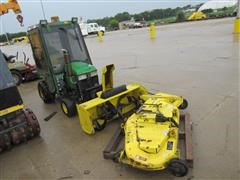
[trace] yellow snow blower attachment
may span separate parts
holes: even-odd
[[[123,123],[121,128],[118,128],[114,135],[105,149],[103,153],[105,159],[112,159],[115,161],[135,167],[140,169],[153,171],[158,170],[169,169],[172,174],[176,176],[185,176],[188,171],[188,162],[192,161],[191,138],[191,132],[189,116],[188,115],[180,116],[180,109],[185,109],[188,104],[186,100],[179,96],[162,93],[158,93],[154,95],[142,95],[141,97],[144,102],[142,106]],[[185,150],[183,151],[179,149],[180,147],[179,142],[181,138],[188,141],[185,144]],[[184,121],[184,130],[178,130],[182,127],[181,121]],[[186,153],[183,160],[182,153]],[[120,142],[125,138],[124,143]]]
[[[122,119],[130,115],[141,106],[141,96],[148,94],[146,89],[142,86],[140,84],[134,83],[127,85],[123,85],[113,88],[113,76],[114,64],[107,66],[103,68],[102,72],[103,76],[102,77],[102,91],[97,93],[97,97],[84,103],[78,104],[77,105],[78,116],[79,116],[81,126],[84,132],[88,134],[93,134],[97,131],[102,130],[106,126],[107,122],[117,118]]]

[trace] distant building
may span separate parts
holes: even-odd
[[[202,11],[206,9],[213,9],[213,10],[222,8],[226,7],[230,7],[233,6],[237,4],[237,0],[210,0],[206,2],[198,9],[198,11]]]

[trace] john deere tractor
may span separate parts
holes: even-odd
[[[102,89],[98,79],[97,69],[93,66],[85,43],[78,23],[78,19],[73,17],[71,21],[59,21],[58,17],[52,17],[51,23],[46,20],[41,20],[39,24],[29,27],[28,34],[34,57],[38,73],[42,79],[38,85],[39,94],[42,100],[46,103],[50,103],[59,98],[61,102],[61,107],[64,114],[70,117],[76,115],[76,103],[81,103],[96,97],[96,92]]]

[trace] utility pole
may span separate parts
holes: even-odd
[[[237,18],[240,18],[240,0],[238,0],[238,5],[237,6],[238,10],[237,14]]]
[[[10,45],[10,40],[9,40],[9,37],[7,31],[6,31],[6,25],[2,18],[1,25],[2,25],[2,29],[1,29],[3,32],[5,32],[5,33],[3,33],[5,35],[8,44]],[[3,18],[3,17],[2,17]]]
[[[8,43],[9,45],[10,43],[8,36],[8,33],[6,31],[5,36]]]
[[[46,16],[43,4],[42,0],[40,0],[42,11],[44,19],[45,20],[46,20]]]

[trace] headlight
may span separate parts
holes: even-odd
[[[71,21],[73,22],[71,23],[77,23],[78,22],[78,18],[76,17],[72,17]]]
[[[78,76],[78,80],[82,80],[87,79],[87,75],[85,74]]]
[[[47,20],[40,20],[40,24],[43,25],[47,25],[48,21],[47,23]]]
[[[97,71],[93,71],[95,72],[91,72],[90,75],[91,77],[99,75],[97,73]]]

